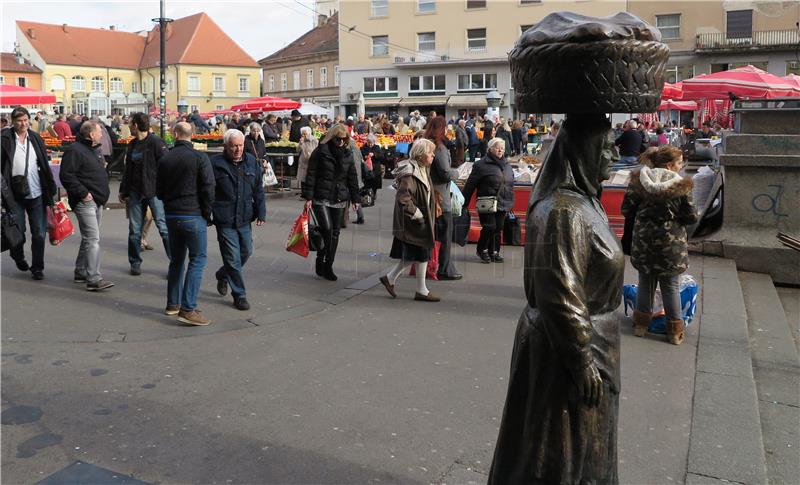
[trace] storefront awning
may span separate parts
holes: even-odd
[[[439,106],[447,104],[449,96],[411,96],[402,98],[399,104],[401,106]]]
[[[487,106],[486,96],[482,93],[477,95],[454,95],[450,97],[447,103],[447,107],[468,108],[480,108],[485,109]]]
[[[370,107],[379,107],[396,106],[401,103],[401,98],[397,97],[391,98],[365,98],[365,106]]]

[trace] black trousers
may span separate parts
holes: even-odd
[[[507,211],[498,211],[494,213],[484,214],[479,214],[479,219],[482,227],[477,247],[478,252],[486,250],[491,254],[500,252],[501,238]]]
[[[332,267],[335,257],[337,249],[343,217],[346,214],[347,208],[333,208],[313,203],[312,208],[325,243],[324,251],[317,251],[317,259],[325,263],[328,267]]]

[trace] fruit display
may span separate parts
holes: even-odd
[[[214,133],[196,134],[192,135],[192,141],[223,141],[223,135],[218,133]]]
[[[267,143],[265,146],[268,148],[298,148],[298,143],[290,141],[285,139],[281,139],[280,141]]]
[[[126,145],[130,143],[134,138],[135,137],[132,136],[128,137],[124,137],[126,138],[120,137],[117,140],[117,144]]]
[[[206,143],[202,143],[194,142],[192,144],[194,149],[200,151],[205,151],[208,149],[208,145]]]

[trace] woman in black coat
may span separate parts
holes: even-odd
[[[492,213],[479,213],[480,222],[482,227],[477,247],[477,253],[483,263],[501,263],[505,259],[499,254],[501,236],[507,212],[513,209],[514,201],[514,176],[513,171],[504,156],[505,148],[505,141],[499,138],[493,138],[488,143],[487,154],[478,162],[474,165],[463,191],[465,203],[469,203],[474,191],[478,197],[497,197],[497,210]]]
[[[338,280],[332,269],[337,248],[343,215],[347,208],[348,202],[352,202],[354,209],[358,210],[361,200],[359,192],[358,176],[349,144],[349,133],[344,125],[338,124],[331,128],[312,154],[308,164],[307,174],[301,188],[303,198],[306,200],[306,207],[312,209],[324,238],[324,249],[317,252],[316,265],[316,274],[332,281]]]
[[[263,134],[261,124],[252,121],[249,126],[249,133],[245,138],[244,151],[253,155],[258,161],[263,161],[266,150],[266,143]]]
[[[368,158],[369,154],[372,154],[372,171],[369,175],[366,170],[362,170],[362,174],[365,187],[375,190],[375,196],[377,196],[377,191],[382,188],[382,171],[381,167],[385,162],[385,157],[380,145],[377,144],[377,138],[371,134],[367,136],[366,142],[361,148],[361,153],[365,163]]]

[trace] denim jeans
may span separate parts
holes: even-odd
[[[141,246],[142,228],[147,207],[149,206],[163,243],[168,259],[170,255],[169,237],[165,217],[163,204],[157,197],[145,198],[135,192],[131,192],[127,203],[128,209],[129,224],[128,251],[129,263],[138,265],[142,263],[141,252]]]
[[[73,211],[76,216],[81,236],[81,242],[75,266],[74,274],[75,278],[85,278],[88,283],[96,283],[102,280],[100,270],[101,254],[99,245],[100,239],[100,228],[103,206],[98,206],[93,200],[88,201],[80,201],[73,207]]]
[[[621,156],[618,162],[617,162],[612,166],[612,170],[614,171],[622,169],[626,169],[627,170],[641,167],[638,163],[638,156]]]
[[[636,309],[641,312],[646,313],[651,313],[653,309],[654,298],[657,285],[661,288],[661,294],[666,317],[669,319],[682,319],[681,303],[679,285],[680,275],[670,276],[663,276],[650,274],[639,271],[639,281],[637,295]]]
[[[216,226],[218,240],[223,261],[223,266],[218,269],[216,273],[217,280],[226,280],[234,297],[245,297],[246,293],[243,275],[243,268],[252,253],[252,233],[250,224],[238,228]]]
[[[31,271],[43,271],[44,267],[44,250],[47,236],[46,223],[46,214],[42,196],[31,199],[17,199],[16,202],[17,207],[14,215],[16,220],[20,227],[21,232],[25,235],[26,229],[25,214],[27,213],[29,223],[31,231],[31,247],[32,259],[30,267]],[[10,249],[10,256],[16,261],[25,260],[24,243],[18,246]]]
[[[191,216],[166,216],[171,254],[168,275],[168,288],[167,305],[179,305],[184,310],[194,310],[197,306],[197,297],[200,289],[203,273],[207,260],[207,222],[202,216]],[[184,277],[184,265],[187,252],[190,260]]]

